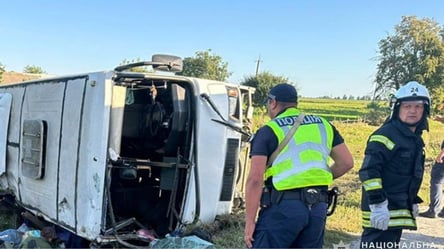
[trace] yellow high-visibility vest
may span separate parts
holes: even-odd
[[[276,158],[271,167],[268,168],[265,173],[265,180],[272,176],[272,180],[274,187],[278,190],[284,190],[314,186],[319,186],[330,185],[333,180],[333,176],[328,164],[329,156],[332,148],[333,138],[333,129],[331,125],[328,121],[321,117],[310,115],[306,115],[298,129],[288,143],[282,150]],[[266,124],[271,128],[278,139],[278,143],[281,143],[291,128],[300,112],[295,108],[289,108]]]

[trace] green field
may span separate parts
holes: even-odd
[[[325,118],[332,121],[337,120],[352,120],[365,119],[370,110],[367,107],[370,101],[356,100],[345,100],[323,99],[301,98],[298,105],[299,109],[305,113],[316,114]]]
[[[374,102],[363,100],[347,100],[325,99],[301,98],[298,104],[298,108],[303,112],[307,114],[316,114],[330,121],[355,122],[360,121],[367,122],[372,120],[372,114],[375,110],[382,115],[385,116],[389,115],[390,110],[388,106],[388,102],[384,101]],[[265,107],[266,106],[255,108],[255,119],[253,123],[253,130],[257,129],[264,122],[268,120]],[[377,109],[374,108],[376,105]]]

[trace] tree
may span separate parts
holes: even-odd
[[[28,65],[24,67],[23,73],[39,74],[43,74],[46,73],[41,67],[33,65]]]
[[[426,86],[433,95],[437,97],[438,92],[442,91],[444,80],[444,32],[437,22],[427,18],[423,19],[418,19],[414,16],[402,17],[401,23],[395,26],[395,33],[386,37],[379,42],[379,62],[377,66],[376,84],[374,98],[380,97],[386,95],[390,92],[399,89],[400,86],[410,81],[415,80]]]
[[[279,76],[274,75],[269,72],[265,71],[265,72],[260,73],[256,76],[250,76],[245,78],[240,84],[257,88],[253,96],[253,101],[256,106],[260,106],[267,97],[269,90],[274,86],[280,83],[290,83],[287,77]]]
[[[2,78],[3,74],[5,71],[5,66],[4,68],[3,64],[0,63],[0,84],[2,82]]]
[[[228,71],[228,62],[223,62],[221,57],[217,55],[211,53],[212,49],[209,49],[205,51],[200,51],[196,52],[194,57],[185,57],[183,60],[183,71],[177,74],[181,75],[193,77],[202,78],[213,80],[225,81],[233,74]]]
[[[373,100],[367,105],[368,113],[365,118],[367,122],[371,125],[380,125],[384,122],[386,118],[390,113],[390,109],[391,108],[387,107],[386,102],[376,101]]]

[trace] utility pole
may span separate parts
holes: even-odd
[[[259,54],[258,60],[256,62],[256,72],[255,76],[257,77],[259,72],[259,68],[260,62],[262,62],[260,55]]]

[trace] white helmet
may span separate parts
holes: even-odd
[[[424,102],[424,110],[423,116],[419,122],[415,126],[420,124],[420,130],[424,129],[428,130],[428,125],[427,118],[430,113],[431,99],[428,91],[425,86],[422,85],[415,81],[411,81],[399,88],[397,92],[392,96],[391,103],[392,111],[388,120],[391,120],[392,118],[396,119],[398,118],[399,106],[402,101],[406,101],[423,100]]]
[[[429,106],[430,108],[431,101],[429,93],[427,89],[422,85],[415,81],[411,81],[406,84],[398,89],[394,96],[396,100],[395,104],[399,104],[401,101],[414,100],[426,100],[425,104]]]

